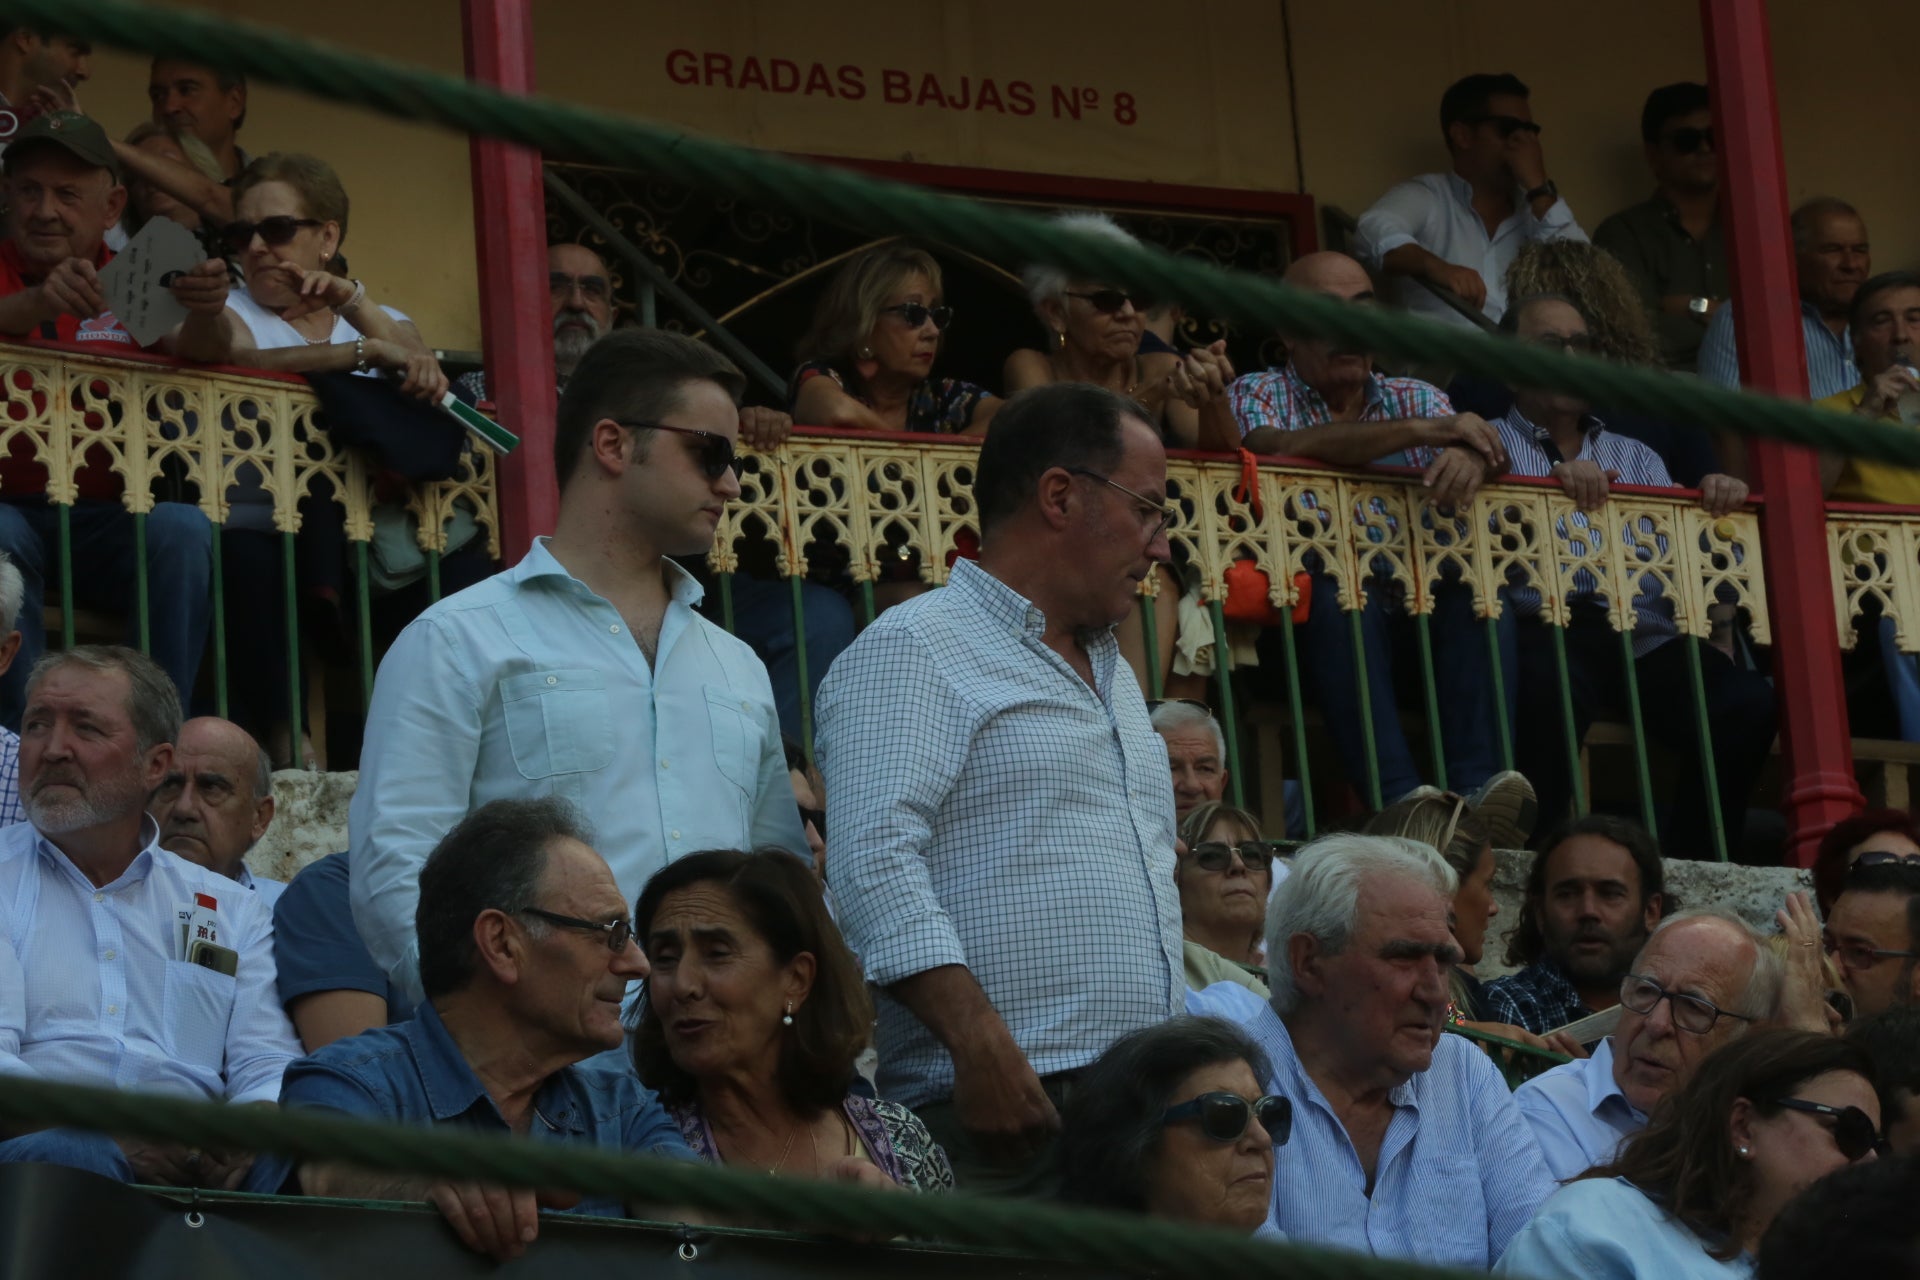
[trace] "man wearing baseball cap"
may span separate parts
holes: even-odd
[[[37,116],[20,128],[0,158],[8,193],[8,236],[0,245],[0,335],[75,342],[102,356],[132,352],[137,344],[112,313],[99,274],[114,256],[104,243],[105,232],[119,220],[126,196],[110,141],[100,125],[82,114],[60,111]],[[172,677],[186,702],[193,687],[210,620],[211,526],[196,506],[160,501],[146,519],[150,653]],[[58,535],[58,510],[46,500],[47,470],[24,433],[0,459],[0,546],[20,568],[27,585],[18,624],[23,635],[20,662],[0,683],[0,723],[18,725],[26,671],[44,648],[42,602],[45,578],[58,569],[49,551]],[[126,605],[134,596],[134,520],[121,500],[122,485],[103,446],[94,446],[76,477],[80,499],[71,509],[75,606],[138,615]],[[209,260],[180,275],[167,287],[188,312],[186,320],[156,342],[156,349],[199,361],[226,362],[232,347],[223,312],[229,285],[224,262]],[[129,633],[137,634],[140,618],[128,616]],[[129,405],[128,420],[139,421],[138,406]],[[86,412],[77,400],[67,409]]]

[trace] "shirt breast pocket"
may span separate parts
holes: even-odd
[[[223,1067],[227,1035],[236,997],[236,978],[186,961],[166,961],[164,981],[165,1032],[169,1049],[180,1061],[219,1072]]]
[[[715,767],[722,775],[749,794],[755,790],[762,751],[764,728],[752,701],[725,687],[709,685],[705,689]]]
[[[520,774],[530,780],[603,769],[611,763],[614,751],[612,718],[602,674],[591,669],[535,671],[503,680],[501,694],[509,745]]]

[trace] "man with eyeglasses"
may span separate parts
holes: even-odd
[[[628,986],[645,978],[650,968],[632,931],[630,902],[607,863],[590,845],[591,832],[563,799],[548,797],[485,803],[447,832],[420,869],[418,911],[420,981],[426,998],[410,1020],[340,1040],[288,1067],[281,1092],[282,1106],[400,1125],[441,1125],[625,1152],[693,1159],[672,1118],[630,1073],[579,1070],[580,1063],[622,1044],[621,1004]],[[299,1186],[308,1195],[369,1200],[430,1202],[469,1248],[501,1262],[520,1255],[536,1237],[544,1207],[597,1216],[634,1216],[632,1204],[469,1181],[371,1171],[311,1161],[297,1167]]]
[[[1427,286],[1446,291],[1465,306],[1496,322],[1504,315],[1506,270],[1525,244],[1542,240],[1587,239],[1545,168],[1539,126],[1532,117],[1528,87],[1512,74],[1475,74],[1457,81],[1442,95],[1439,116],[1453,171],[1424,175],[1393,187],[1358,219],[1358,256],[1372,269],[1394,280],[1396,302],[1411,311],[1466,328],[1475,324]]]
[[[629,899],[665,863],[699,849],[777,846],[805,858],[807,846],[792,799],[769,675],[748,645],[697,613],[701,588],[671,557],[704,555],[739,485],[733,467],[742,377],[726,358],[690,338],[658,330],[623,329],[601,338],[582,359],[558,407],[553,457],[561,487],[558,526],[511,569],[431,606],[401,634],[378,669],[349,824],[353,912],[368,947],[408,1003],[419,1000],[414,925],[418,870],[440,835],[473,808],[492,799],[552,795],[576,802],[602,835],[599,847]]]
[[[1594,243],[1619,260],[1639,289],[1658,338],[1666,365],[1691,372],[1709,320],[1729,295],[1728,264],[1718,218],[1718,168],[1708,87],[1701,83],[1683,82],[1659,87],[1648,95],[1640,118],[1645,157],[1657,183],[1654,193],[1646,200],[1610,216],[1594,231]]]
[[[1604,541],[1614,526],[1601,518],[1613,484],[1675,487],[1659,455],[1639,441],[1611,432],[1579,397],[1558,391],[1516,388],[1512,410],[1496,424],[1515,475],[1554,478],[1577,509],[1563,517],[1562,538],[1597,525],[1596,539]],[[1673,608],[1656,577],[1647,574],[1634,601],[1633,653],[1641,713],[1649,735],[1673,748],[1680,763],[1663,845],[1677,856],[1708,856],[1713,848],[1693,708],[1688,641],[1678,644]],[[1560,690],[1559,655],[1543,620],[1540,588],[1517,580],[1505,589],[1512,608],[1501,618],[1511,696],[1517,715],[1516,755],[1537,792],[1542,813],[1557,822],[1571,807],[1571,779]],[[1748,800],[1772,742],[1775,720],[1772,684],[1744,658],[1729,617],[1700,655],[1715,766],[1716,794],[1730,852],[1740,850]],[[1623,707],[1626,695],[1617,635],[1608,623],[1601,585],[1591,571],[1577,570],[1569,597],[1573,621],[1565,630],[1566,674],[1578,741],[1601,710]],[[1502,326],[1522,343],[1576,353],[1592,347],[1588,320],[1570,300],[1554,294],[1516,300]],[[1711,474],[1701,479],[1701,508],[1716,518],[1738,508],[1747,500],[1748,485],[1731,475]],[[1622,534],[1623,541],[1660,538],[1646,521]]]
[[[612,282],[609,267],[597,252],[582,244],[562,241],[547,247],[556,392],[564,392],[566,383],[593,342],[612,330],[614,323]],[[462,374],[453,387],[464,398],[476,403],[490,399],[486,373],[484,369]]]
[[[1674,914],[1657,926],[1620,986],[1621,1018],[1614,1031],[1588,1058],[1558,1066],[1521,1086],[1513,1095],[1555,1179],[1565,1181],[1611,1159],[1620,1141],[1643,1127],[1657,1102],[1680,1089],[1709,1053],[1774,1014],[1783,997],[1784,969],[1758,932],[1737,916],[1719,910],[1690,910]]]
[[[1828,915],[1823,943],[1839,968],[1858,1018],[1870,1018],[1892,1007],[1920,1004],[1920,863],[1898,855],[1864,853],[1847,874],[1843,890]]]
[[[832,842],[832,882],[842,928],[878,989],[879,1093],[914,1109],[948,1153],[962,1189],[1034,1196],[1058,1185],[1050,1154],[1075,1078],[1112,1040],[1178,1013],[1185,986],[1180,902],[1174,882],[1175,822],[1168,759],[1114,630],[1133,611],[1138,584],[1169,557],[1165,454],[1157,431],[1128,399],[1089,384],[1055,383],[1019,392],[999,410],[976,463],[973,495],[980,522],[981,559],[956,562],[948,586],[887,610],[839,659],[821,689],[818,724]]]

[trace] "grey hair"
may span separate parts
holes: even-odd
[[[183,717],[180,696],[170,677],[151,658],[123,645],[81,645],[71,649],[44,653],[29,672],[26,688],[26,702],[30,707],[35,690],[52,673],[67,666],[80,666],[99,673],[118,671],[125,673],[129,682],[127,710],[141,754],[160,744],[170,744],[178,740]]]
[[[1293,861],[1291,874],[1272,891],[1267,911],[1266,942],[1272,1008],[1283,1016],[1297,1009],[1301,997],[1289,964],[1289,939],[1300,934],[1312,935],[1331,954],[1344,950],[1358,924],[1362,883],[1369,875],[1404,878],[1430,887],[1451,902],[1459,879],[1441,855],[1428,845],[1404,838],[1340,833],[1320,838],[1302,849]]]
[[[272,794],[272,763],[270,754],[255,742],[255,772],[254,799],[257,801]]]
[[[5,552],[0,552],[0,636],[17,628],[25,594],[24,578],[19,568]]]
[[[1139,248],[1139,240],[1118,225],[1110,215],[1100,212],[1087,211],[1058,214],[1051,221],[1056,228],[1100,237],[1118,244]],[[1022,281],[1030,301],[1036,309],[1045,301],[1062,297],[1073,279],[1064,269],[1048,264],[1033,262],[1022,269]]]
[[[1802,203],[1791,212],[1789,221],[1795,253],[1806,253],[1810,247],[1816,223],[1820,218],[1830,215],[1841,215],[1860,218],[1858,210],[1846,200],[1830,196],[1816,196]]]
[[[1744,918],[1724,908],[1707,907],[1678,911],[1662,920],[1651,933],[1634,960],[1634,971],[1639,972],[1644,957],[1660,935],[1675,926],[1693,920],[1715,920],[1734,929],[1753,946],[1756,957],[1747,982],[1738,999],[1738,1008],[1729,1011],[1762,1021],[1776,1016],[1785,985],[1785,973],[1782,961],[1766,944],[1766,937]]]
[[[1226,760],[1226,741],[1222,727],[1210,712],[1185,702],[1167,701],[1153,710],[1150,716],[1151,727],[1158,733],[1205,730],[1211,734],[1223,767]]]

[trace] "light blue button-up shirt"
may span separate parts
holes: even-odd
[[[1578,1181],[1558,1191],[1515,1239],[1496,1269],[1499,1274],[1533,1280],[1747,1280],[1755,1274],[1752,1258],[1743,1254],[1726,1263],[1711,1257],[1703,1240],[1625,1180],[1603,1178]]]
[[[1359,218],[1354,254],[1377,274],[1384,274],[1383,259],[1389,252],[1412,243],[1447,261],[1477,270],[1486,286],[1484,315],[1498,322],[1506,308],[1505,272],[1525,245],[1534,241],[1565,240],[1585,242],[1587,238],[1564,199],[1558,199],[1538,218],[1519,190],[1514,195],[1515,211],[1489,235],[1479,214],[1472,206],[1472,186],[1457,173],[1425,174],[1394,186]],[[1472,327],[1470,322],[1417,282],[1397,275],[1389,278],[1390,297],[1408,310],[1464,327]]]
[[[1540,1154],[1493,1062],[1475,1044],[1457,1035],[1442,1035],[1426,1071],[1417,1072],[1388,1095],[1395,1109],[1378,1153],[1371,1193],[1363,1164],[1339,1117],[1300,1062],[1285,1024],[1269,1004],[1235,983],[1220,983],[1188,996],[1188,1012],[1225,1018],[1238,1024],[1266,1051],[1274,1071],[1266,1089],[1294,1100],[1294,1125],[1289,1143],[1276,1149],[1271,1222],[1292,1241],[1444,1266],[1487,1269],[1555,1189]]]
[[[1835,334],[1812,305],[1802,301],[1800,309],[1811,400],[1819,400],[1851,389],[1860,382],[1849,328]],[[1731,306],[1721,306],[1711,318],[1698,353],[1698,376],[1729,388],[1741,387],[1737,336]]]
[[[0,829],[0,1074],[242,1102],[278,1101],[283,1071],[302,1051],[278,999],[269,910],[256,896],[232,881],[159,847],[157,826],[147,818],[144,846],[120,877],[98,887],[28,822]],[[238,954],[234,976],[187,962],[179,914],[194,909],[197,894],[213,897],[223,931],[220,942]]]
[[[420,869],[441,837],[472,810],[494,799],[559,796],[572,802],[594,828],[595,843],[630,903],[653,873],[686,853],[717,848],[807,850],[789,782],[769,677],[750,647],[694,612],[702,591],[689,573],[667,562],[672,591],[651,665],[616,608],[566,571],[539,538],[519,565],[431,606],[402,633],[380,666],[368,715],[360,777],[349,811],[353,918],[369,949],[410,1006],[421,999],[414,923]]]
[[[1615,1080],[1612,1038],[1600,1043],[1589,1058],[1559,1065],[1522,1085],[1514,1094],[1515,1103],[1530,1126],[1553,1178],[1564,1182],[1612,1159],[1622,1140],[1644,1127],[1648,1118],[1631,1105]]]

